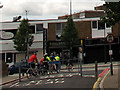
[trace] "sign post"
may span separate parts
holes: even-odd
[[[113,66],[112,61],[112,57],[111,57],[113,53],[111,48],[111,44],[114,40],[114,38],[113,34],[108,34],[106,38],[108,43],[109,43],[109,49],[110,61],[111,64],[110,65],[111,75],[113,75]]]

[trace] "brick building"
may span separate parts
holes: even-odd
[[[86,56],[84,58],[85,62],[94,62],[94,60],[103,61],[106,59],[108,62],[109,60],[109,52],[108,54],[109,49],[109,45],[106,41],[107,32],[108,33],[112,33],[114,36],[114,41],[112,44],[113,54],[113,58],[114,56],[115,60],[119,60],[120,58],[120,43],[119,39],[120,33],[120,23],[116,23],[115,25],[111,27],[105,23],[101,23],[100,21],[100,17],[104,15],[104,11],[102,10],[98,10],[98,6],[96,10],[89,10],[82,11],[78,13],[74,13],[72,16],[76,27],[78,31],[78,36],[80,40],[84,40],[84,52]],[[29,20],[30,26],[33,31],[33,34],[35,38],[33,45],[30,48],[29,53],[33,52],[34,50],[38,50],[39,52],[38,59],[41,59],[44,53],[47,52],[50,54],[51,52],[55,52],[61,55],[65,49],[64,44],[59,38],[66,24],[68,15],[63,15],[65,16],[59,16],[58,19],[44,20]],[[9,62],[9,59],[11,59],[10,63],[13,63],[18,61],[22,59],[24,59],[23,54],[22,54],[14,49],[14,45],[12,39],[13,41],[14,36],[16,33],[19,26],[20,22],[2,22],[2,28],[1,26],[0,31],[1,33],[6,32],[8,32],[5,34],[13,36],[6,39],[6,38],[1,37],[0,43],[2,43],[2,48],[0,51],[0,52],[2,55],[2,60],[3,58],[5,62]],[[74,47],[73,50],[74,56],[77,57],[78,49],[78,47]],[[14,34],[9,34],[12,33]]]

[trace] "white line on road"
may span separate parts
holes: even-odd
[[[11,87],[15,87],[13,86],[20,84],[18,83],[20,82],[16,83],[10,86]]]

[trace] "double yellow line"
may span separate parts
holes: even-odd
[[[98,88],[98,86],[102,78],[109,69],[108,67],[107,69],[105,69],[102,73],[98,75],[98,78],[93,87],[93,90],[97,90]]]
[[[98,86],[101,79],[101,77],[99,77],[95,83],[93,87],[93,90],[96,90]]]

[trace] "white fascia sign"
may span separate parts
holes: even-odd
[[[3,39],[10,39],[14,37],[14,34],[12,32],[8,32],[2,31],[0,33],[1,33],[0,37]]]

